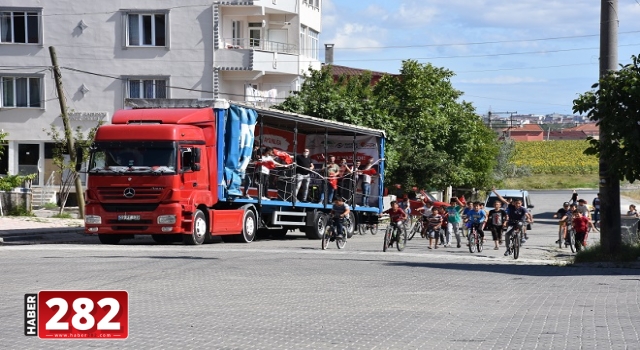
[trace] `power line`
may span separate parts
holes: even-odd
[[[391,48],[396,49],[409,48],[432,47],[464,46],[480,45],[522,42],[530,42],[545,41],[558,40],[593,37],[599,37],[601,34],[590,34],[588,35],[565,36],[557,37],[538,38],[528,39],[520,39],[492,41],[461,43],[432,44],[416,45],[379,46],[369,46],[346,48],[335,47],[335,50],[350,50],[373,49],[384,49]],[[625,34],[640,33],[640,31],[619,32],[619,34]]]

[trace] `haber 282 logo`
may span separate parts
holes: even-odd
[[[127,339],[129,331],[129,316],[128,293],[124,291],[50,291],[41,291],[36,294],[25,294],[25,336],[37,336],[42,339]]]

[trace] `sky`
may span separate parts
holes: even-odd
[[[395,74],[399,72],[403,60],[411,59],[445,68],[456,74],[451,80],[454,88],[463,92],[462,99],[473,104],[478,114],[509,112],[544,115],[553,113],[572,114],[573,101],[581,94],[591,90],[591,86],[598,81],[599,63],[600,1],[594,0],[323,0],[321,47],[326,43],[334,44],[334,64]],[[621,64],[631,63],[631,56],[640,54],[640,0],[619,0],[618,59]],[[324,51],[319,58],[324,61]]]

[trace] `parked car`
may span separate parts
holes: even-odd
[[[508,201],[512,201],[518,199],[522,201],[522,206],[526,208],[533,214],[532,210],[534,206],[531,202],[530,196],[528,191],[526,190],[501,189],[496,191],[498,194]],[[497,196],[491,191],[485,202],[485,208],[487,211],[491,210],[494,206],[495,202],[499,200]],[[527,224],[527,229],[531,229],[531,224]],[[503,204],[502,207],[506,209],[506,205]]]

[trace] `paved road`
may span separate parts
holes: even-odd
[[[328,251],[320,251],[320,242],[294,237],[279,241],[266,240],[247,244],[217,244],[194,247],[178,245],[158,246],[146,237],[117,246],[99,245],[94,237],[80,237],[75,244],[6,245],[0,248],[2,259],[0,305],[0,342],[3,348],[75,348],[98,347],[121,348],[307,349],[640,349],[640,269],[557,266],[569,254],[554,247],[556,228],[549,216],[564,199],[564,194],[535,192],[532,199],[535,205],[536,224],[518,262],[502,256],[502,251],[485,250],[482,254],[472,254],[461,248],[426,250],[426,240],[412,240],[404,252],[381,252],[382,236],[358,236],[349,241],[344,251],[331,246]],[[124,341],[43,341],[23,336],[23,295],[43,289],[126,289],[130,296],[130,337]]]

